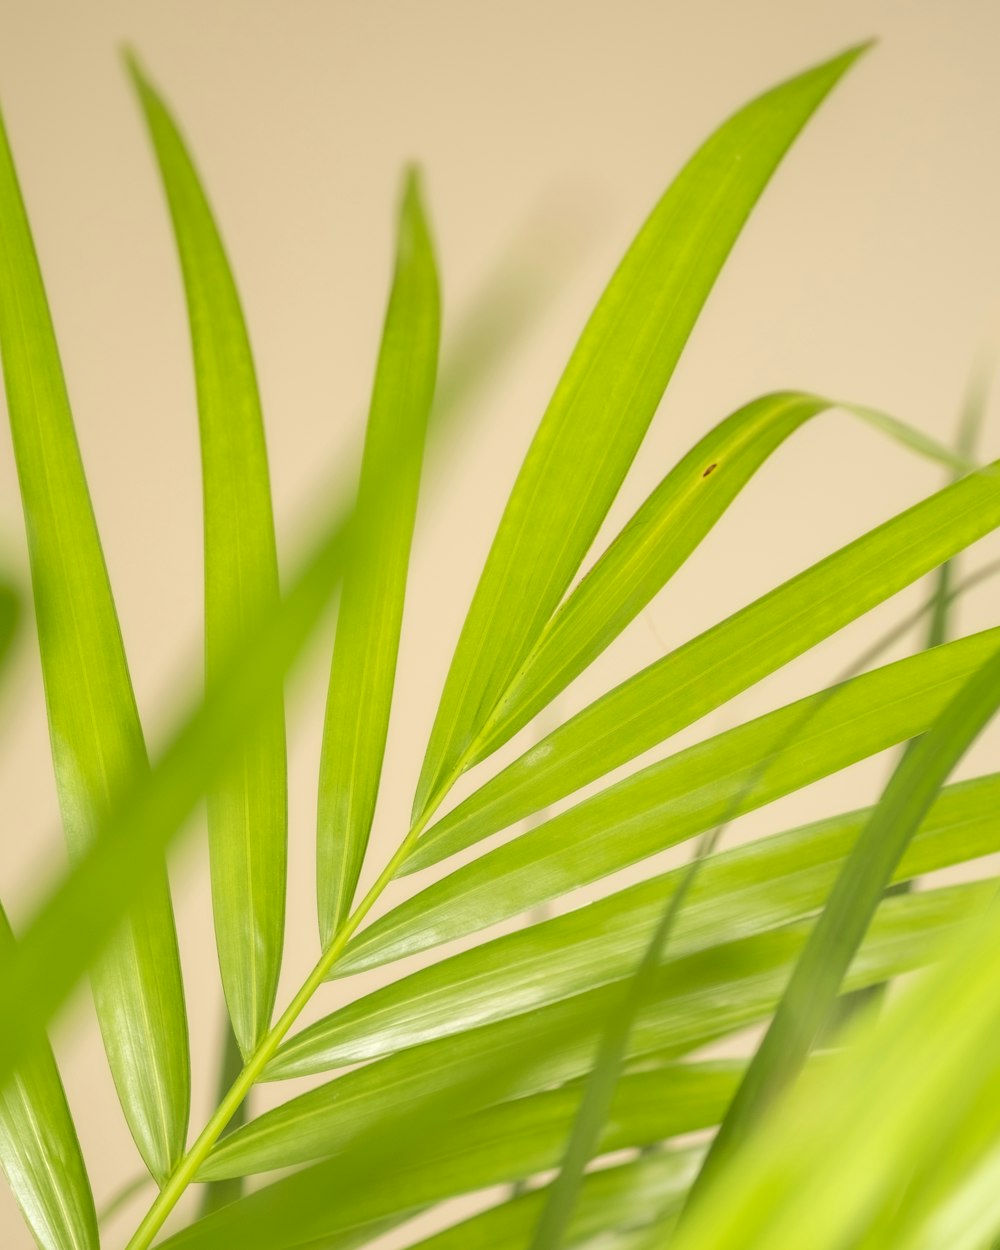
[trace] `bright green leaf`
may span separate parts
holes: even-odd
[[[817,107],[862,51],[853,49],[761,95],[726,122],[689,161],[643,225],[589,319],[539,427],[509,499],[460,637],[432,732],[414,803],[415,820],[432,808],[449,782],[477,752],[477,736],[564,594],[591,545],[637,451],[703,305],[741,229],[784,154]]]
[[[967,679],[924,735],[907,749],[856,843],[847,856],[817,924],[799,960],[781,1003],[706,1159],[706,1179],[726,1155],[736,1150],[782,1089],[799,1072],[834,1003],[844,975],[909,842],[930,809],[947,777],[1000,706],[1000,649]]]
[[[375,921],[350,944],[334,973],[353,972],[428,948],[478,930],[590,882],[789,793],[925,730],[960,684],[997,649],[999,628],[888,665],[769,713],[647,767],[440,879]]]
[[[146,119],[166,193],[180,257],[191,329],[201,442],[204,508],[206,681],[212,684],[238,644],[278,599],[278,573],[267,458],[257,383],[240,301],[218,229],[189,154],[169,112],[132,59],[129,66]],[[269,1026],[276,994],[284,936],[287,825],[287,792],[284,715],[281,695],[208,793],[208,820],[213,907],[221,976],[235,1032],[244,1055],[250,1053]]]
[[[674,734],[799,655],[1000,525],[1000,463],[942,490],[804,571],[629,679],[570,719],[481,787],[423,835],[406,865],[407,872],[426,866],[553,803]]]
[[[338,1183],[342,1158],[311,1167],[288,1181],[280,1180],[209,1221],[203,1221],[166,1243],[171,1246],[260,1245],[270,1250],[404,1214],[460,1194],[544,1172],[558,1159],[559,1147],[580,1095],[580,1086],[574,1083],[496,1105],[449,1126],[429,1122],[416,1157],[402,1159],[387,1175],[380,1169],[342,1192]],[[700,1064],[663,1066],[625,1077],[599,1148],[603,1153],[652,1144],[665,1138],[711,1126],[718,1121],[738,1081],[743,1064],[712,1062]]]
[[[385,322],[368,423],[354,523],[368,531],[361,549],[365,558],[350,562],[341,595],[321,754],[317,838],[317,889],[321,939],[324,949],[349,915],[371,830],[386,741],[400,635],[409,558],[417,506],[423,443],[434,392],[440,325],[439,290],[434,256],[415,173],[409,174],[400,217],[396,267]],[[381,490],[386,461],[395,456],[401,428],[409,430],[414,452],[389,499]]]
[[[438,1037],[541,1006],[625,976],[636,966],[662,913],[689,868],[682,866],[568,913],[497,938],[412,973],[351,1002],[294,1035],[282,1045],[264,1074],[269,1079],[299,1076],[378,1057]],[[830,818],[725,851],[705,860],[672,932],[668,956],[673,959],[810,914],[823,905],[842,862],[871,815],[871,808]],[[900,882],[1000,850],[1000,773],[946,788],[923,824],[894,876]]]
[[[47,1040],[42,1041],[0,1092],[0,1163],[35,1240],[41,1250],[97,1250],[99,1239],[94,1204],[87,1173],[55,1060]],[[0,907],[0,951],[5,958],[15,942],[5,914]]]
[[[0,338],[11,428],[26,524],[38,634],[57,786],[64,827],[72,858],[80,861],[125,790],[147,775],[147,757],[106,568],[80,456],[45,291],[5,131],[0,127]],[[183,1148],[187,1124],[190,1080],[186,1018],[175,930],[165,868],[159,856],[119,913],[112,947],[93,969],[94,998],[111,1069],[128,1123],[147,1167],[158,1180],[166,1176]],[[140,822],[128,828],[132,845],[142,844],[147,832]],[[65,953],[63,948],[36,975],[45,979]],[[62,946],[78,938],[71,928]],[[39,1021],[25,1035],[37,1035]]]
[[[813,417],[839,405],[920,454],[955,467],[957,456],[907,425],[880,414],[801,393],[778,392],[748,403],[710,431],[676,464],[609,545],[605,552],[551,618],[479,736],[480,745],[471,764],[486,758],[543,708],[599,655],[678,570],[766,459],[788,438]],[[960,459],[959,467],[969,469],[968,459]]]
[[[358,1137],[379,1122],[385,1135],[393,1135],[392,1119],[433,1091],[452,1091],[479,1072],[484,1056],[507,1069],[505,1097],[536,1091],[584,1074],[592,1064],[594,1047],[608,1014],[620,1002],[623,984],[620,979],[549,1006],[419,1045],[349,1072],[262,1115],[216,1145],[199,1176],[204,1180],[289,1166],[348,1150],[353,1158]],[[628,1056],[655,1054],[675,1058],[767,1016],[777,1002],[813,922],[807,920],[700,951],[655,970],[652,993],[641,1009],[628,1041]],[[970,884],[886,899],[848,977],[847,988],[857,988],[920,966],[937,951],[942,932],[961,922],[996,891],[994,881]],[[470,1087],[463,1096],[468,1114],[486,1104],[485,1095]]]

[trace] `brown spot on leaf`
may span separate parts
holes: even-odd
[[[703,477],[708,477],[717,467],[717,463],[712,463],[705,469],[703,473]]]

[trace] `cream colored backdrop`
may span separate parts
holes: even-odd
[[[196,154],[228,242],[251,328],[265,404],[281,550],[291,556],[304,507],[348,466],[359,436],[388,278],[395,199],[404,160],[421,161],[440,251],[449,334],[480,284],[527,226],[547,300],[436,466],[424,496],[375,856],[398,840],[451,647],[515,469],[583,320],[629,238],[671,176],[708,130],[753,93],[863,37],[881,39],[811,123],[763,200],[710,301],[610,523],[620,523],[681,451],[738,404],[772,387],[799,386],[878,405],[949,438],[976,349],[997,336],[1000,268],[1000,7],[991,0],[841,0],[836,6],[798,0],[409,2],[384,0],[152,2],[0,0],[0,93],[45,272],[138,695],[154,746],[195,679],[201,596],[199,465],[186,325],[174,250],[151,157],[116,50],[130,42],[173,104]],[[559,705],[562,714],[819,556],[937,487],[942,475],[838,414],[809,426],[773,459],[673,585]],[[35,650],[26,630],[18,673],[2,694],[0,891],[17,923],[63,864]],[[292,845],[286,993],[314,958],[312,831],[320,723],[330,637],[292,688]],[[56,1042],[99,1203],[139,1166],[114,1098],[84,992],[58,1024]],[[195,1122],[207,1114],[221,1013],[200,828],[174,867],[195,1061]],[[904,596],[746,695],[695,733],[718,729],[820,685],[918,599]],[[869,799],[890,761],[879,759],[742,822],[737,837]],[[21,518],[7,436],[0,441],[0,543],[23,572]],[[997,623],[996,585],[977,591],[960,612],[963,630]],[[29,1244],[6,1191],[0,1195],[0,1245],[16,1250]],[[996,727],[967,762],[966,771],[996,766]],[[111,1227],[109,1245],[119,1245],[137,1215],[136,1205]],[[1000,404],[994,402],[986,452],[1000,443]],[[993,543],[968,556],[968,569],[999,550]]]

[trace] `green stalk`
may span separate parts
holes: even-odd
[[[324,982],[354,933],[391,881],[458,776],[457,769],[441,785],[419,820],[411,828],[360,903],[338,929],[316,964],[278,1020],[250,1055],[237,1078],[195,1141],[176,1166],[129,1241],[125,1250],[147,1250],[256,1082],[314,993]]]

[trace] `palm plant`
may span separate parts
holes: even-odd
[[[5,134],[0,131],[0,345],[25,519],[53,758],[72,866],[17,940],[1,925],[0,1158],[36,1243],[45,1250],[95,1250],[102,1242],[84,1161],[45,1030],[79,979],[89,973],[111,1073],[138,1152],[158,1191],[127,1244],[192,1250],[346,1250],[389,1234],[415,1245],[408,1221],[458,1195],[515,1185],[496,1203],[419,1241],[420,1247],[830,1247],[987,1247],[1000,1226],[995,1195],[1000,1141],[1000,971],[988,953],[1000,933],[992,880],[898,892],[888,888],[1000,850],[1000,773],[947,785],[953,768],[1000,703],[1000,628],[948,641],[949,560],[1000,525],[998,466],[975,467],[967,438],[953,452],[885,413],[801,392],[770,393],[747,404],[702,436],[581,575],[701,309],[741,229],[800,130],[865,49],[858,47],[765,92],[722,125],[677,175],[635,238],[585,326],[513,486],[457,644],[426,750],[409,828],[367,892],[357,898],[382,772],[424,448],[456,415],[435,400],[440,316],[435,252],[416,172],[408,172],[356,498],[336,511],[280,592],[264,432],[248,337],[233,276],[203,188],[170,112],[133,59],[129,64],[166,192],[189,306],[204,488],[206,692],[149,762],[31,235]],[[493,759],[600,655],[668,582],[774,450],[813,417],[835,408],[950,469],[952,482],[654,662],[496,768]],[[283,684],[339,593],[319,782],[317,837],[318,957],[290,1001],[275,1006],[285,923],[287,812]],[[935,569],[929,646],[889,665],[870,651],[836,684],[604,783],[605,779]],[[216,1110],[189,1135],[190,1067],[183,985],[164,857],[206,799],[215,932],[231,1032]],[[909,742],[878,803],[720,851],[719,835],[730,820],[879,752]],[[547,919],[532,910],[695,837],[691,862]],[[298,1019],[327,983],[418,955],[424,963],[301,1028]],[[831,1035],[838,1001],[934,963],[883,1008],[868,999]],[[264,1114],[246,1113],[256,1084],[304,1076],[321,1080]],[[755,1024],[767,1029],[752,1058],[705,1057],[706,1048]],[[369,919],[399,878],[438,865],[434,879]],[[0,637],[5,655],[15,626],[16,589],[0,593]],[[204,1195],[196,1219],[183,1226],[181,1200],[197,1185]],[[530,922],[497,938],[490,926],[528,914]]]

